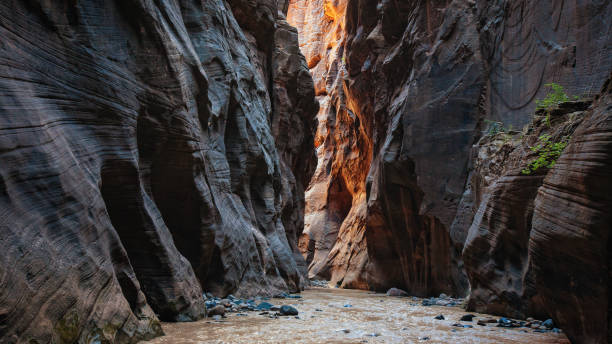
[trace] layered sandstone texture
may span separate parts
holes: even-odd
[[[520,132],[501,127],[502,132],[486,134],[473,148],[472,155],[473,169],[470,174],[468,189],[479,206],[468,234],[463,252],[463,258],[471,289],[468,305],[469,310],[522,318],[532,315],[543,317],[549,316],[538,302],[538,290],[533,283],[534,275],[528,250],[536,195],[549,171],[545,165],[532,172],[529,164],[539,158],[548,145],[544,142],[563,144],[567,143],[587,114],[588,101],[574,101],[565,103],[550,111],[541,110],[535,113],[531,123]],[[498,130],[497,126],[492,126],[489,130]]]
[[[0,6],[0,248],[0,343],[132,342],[161,334],[159,320],[182,321],[198,319],[206,313],[201,291],[206,290],[218,295],[275,293],[280,290],[299,290],[303,285],[304,264],[295,244],[302,230],[303,190],[315,165],[312,143],[316,105],[311,77],[297,47],[297,31],[287,25],[282,10],[287,3],[272,0],[250,1],[35,1],[1,1]]]
[[[612,198],[610,197],[612,176],[609,171],[612,152],[612,88],[609,79],[591,107],[584,101],[563,103],[548,113],[539,112],[530,126],[522,133],[503,133],[484,137],[475,148],[475,167],[470,180],[471,189],[480,204],[466,241],[463,256],[471,285],[471,292],[468,303],[469,310],[521,317],[532,315],[552,316],[575,343],[608,343],[612,337],[611,325],[612,313],[609,305],[612,270],[610,240]],[[530,148],[541,144],[541,135],[550,135],[551,142],[560,142],[570,137],[569,143],[552,168],[541,168],[528,175],[521,171],[540,154]],[[500,165],[500,160],[505,162],[501,171],[491,167]]]
[[[507,0],[483,1],[290,0],[288,19],[300,31],[300,45],[313,75],[316,93],[321,105],[316,137],[318,165],[307,192],[305,229],[300,241],[300,248],[309,265],[309,276],[328,278],[338,286],[383,289],[394,286],[422,295],[443,292],[466,295],[469,285],[463,270],[462,249],[482,198],[471,186],[472,148],[480,138],[488,120],[519,128],[531,121],[536,99],[545,97],[548,90],[543,84],[553,81],[563,85],[569,94],[591,97],[598,93],[612,66],[611,3],[604,1],[563,1]],[[507,246],[507,254],[517,257],[523,267],[527,245]],[[502,269],[514,269],[514,265],[505,265]]]

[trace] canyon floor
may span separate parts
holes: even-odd
[[[276,305],[291,305],[299,310],[298,318],[291,316],[270,317],[268,313],[260,316],[261,312],[229,313],[226,318],[216,321],[210,318],[196,322],[176,323],[163,323],[165,335],[148,342],[154,344],[213,343],[483,343],[558,343],[570,344],[564,333],[537,333],[533,329],[517,328],[501,328],[492,323],[482,327],[476,324],[479,319],[498,319],[499,317],[476,313],[469,313],[476,316],[471,322],[459,321],[462,316],[468,314],[461,307],[421,306],[421,300],[408,297],[391,297],[383,294],[357,290],[320,288],[316,287],[303,291],[300,299],[272,299],[267,301]],[[453,324],[472,325],[472,328],[458,328]],[[445,320],[433,319],[439,315],[443,315]]]

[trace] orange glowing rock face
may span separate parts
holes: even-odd
[[[362,271],[367,258],[365,235],[366,198],[365,183],[372,155],[371,141],[364,127],[367,121],[362,118],[347,95],[344,84],[347,74],[343,54],[346,0],[294,0],[290,2],[287,20],[299,30],[300,48],[306,59],[315,83],[315,90],[320,106],[315,143],[318,161],[317,168],[306,193],[306,211],[304,232],[299,240],[298,246],[309,264],[309,276],[329,279],[346,287],[367,288],[367,283],[363,281],[360,272],[347,277],[347,271]]]

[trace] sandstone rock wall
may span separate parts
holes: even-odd
[[[611,231],[612,227],[612,177],[611,173],[612,153],[612,74],[601,95],[574,134],[571,142],[552,170],[546,175],[534,201],[534,212],[529,240],[529,257],[534,273],[533,283],[540,296],[537,301],[566,331],[574,343],[610,343],[612,339],[612,259]]]
[[[0,231],[0,342],[131,342],[161,334],[159,320],[180,321],[198,319],[205,314],[202,289],[218,294],[257,294],[299,289],[304,285],[301,256],[296,253],[295,238],[302,231],[303,185],[310,178],[313,162],[305,147],[312,147],[313,120],[317,107],[305,61],[297,49],[297,32],[288,27],[276,1],[77,1],[15,1],[0,2]]]
[[[543,84],[553,81],[563,85],[571,95],[594,97],[612,69],[611,3],[603,1],[541,1],[519,0],[479,1],[291,0],[288,20],[300,31],[300,44],[315,80],[315,88],[321,105],[317,135],[318,168],[307,192],[306,225],[299,247],[309,263],[310,275],[328,278],[340,286],[380,289],[397,286],[416,294],[435,294],[443,291],[466,295],[469,287],[463,268],[462,251],[478,210],[483,203],[499,204],[510,197],[518,208],[506,215],[513,217],[532,213],[533,204],[529,201],[541,182],[530,179],[527,185],[512,185],[519,194],[526,188],[532,191],[517,198],[509,191],[495,194],[472,173],[474,161],[472,150],[486,128],[486,120],[500,121],[505,125],[519,129],[531,120],[536,99],[543,98],[548,91]],[[524,279],[520,272],[526,262],[529,219],[524,218],[518,245],[484,246],[493,255],[505,255],[522,266],[517,270],[513,264],[500,266],[503,276],[514,275],[507,288],[496,289],[489,285],[481,289],[488,296],[499,296],[504,291],[515,292]]]

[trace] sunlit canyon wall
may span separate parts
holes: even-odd
[[[608,198],[601,198],[583,187],[571,190],[558,186],[572,180],[580,186],[604,178],[603,187],[609,187],[610,181],[600,175],[605,165],[599,158],[611,154],[605,137],[598,153],[580,155],[592,169],[567,169],[571,148],[592,141],[587,131],[578,131],[564,158],[546,176],[521,176],[520,169],[506,169],[494,179],[486,179],[473,169],[481,148],[478,143],[491,120],[519,130],[533,118],[536,99],[546,96],[548,81],[563,85],[568,93],[590,100],[599,95],[612,67],[611,4],[605,1],[406,1],[378,0],[290,0],[287,20],[298,28],[300,45],[314,79],[317,98],[321,104],[315,141],[318,160],[316,172],[306,192],[305,229],[298,245],[309,266],[309,277],[330,279],[334,285],[379,290],[397,286],[417,295],[434,295],[442,292],[470,296],[469,309],[516,316],[549,313],[579,342],[604,342],[608,329],[609,237],[601,228],[610,228],[610,219],[599,212],[612,204]],[[602,97],[592,107],[578,115],[605,122],[609,116],[609,98]],[[603,316],[595,324],[588,324],[587,314],[592,311]],[[577,220],[564,215],[568,208],[577,207]],[[581,271],[575,267],[586,262],[592,269]],[[565,255],[563,266],[552,263]],[[572,238],[586,241],[572,247]],[[596,307],[591,301],[596,298],[603,301]],[[555,202],[565,207],[550,207]]]

